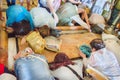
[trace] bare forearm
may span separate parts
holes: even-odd
[[[83,58],[83,63],[86,68],[88,64],[87,58]]]
[[[58,21],[58,17],[53,7],[51,0],[47,0],[47,4],[49,8],[51,13],[52,13],[54,18],[56,22],[57,24],[59,20]]]
[[[55,13],[55,11],[52,4],[51,0],[47,0],[47,2],[48,8],[49,8],[51,13]]]

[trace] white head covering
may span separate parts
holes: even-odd
[[[0,75],[0,80],[17,80],[15,76],[12,75],[7,73],[2,73],[4,74]]]

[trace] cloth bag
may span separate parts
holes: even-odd
[[[34,31],[32,32],[31,32],[27,35],[26,40],[31,48],[32,48],[35,53],[40,53],[41,54],[45,47],[46,42],[45,41],[39,33],[39,32]]]

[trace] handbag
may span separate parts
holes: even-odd
[[[45,41],[39,33],[40,32],[34,31],[31,32],[27,35],[26,40],[31,48],[32,48],[35,53],[42,53],[45,47],[46,42]]]

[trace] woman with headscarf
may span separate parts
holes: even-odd
[[[70,60],[68,56],[64,53],[57,53],[57,54],[54,59],[54,61],[50,66],[51,71],[52,75],[58,79],[59,80],[82,80],[83,78],[82,70],[83,66],[81,63],[73,62]]]
[[[7,31],[9,31],[13,32],[14,30],[15,34],[22,34],[23,35],[28,33],[29,31],[34,29],[33,20],[30,13],[26,10],[27,9],[22,6],[18,5],[12,5],[14,6],[10,6],[6,11],[7,22],[6,20]]]

